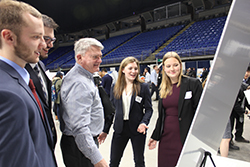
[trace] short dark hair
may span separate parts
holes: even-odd
[[[247,69],[247,71],[250,71],[250,64]]]
[[[55,30],[59,27],[57,23],[50,17],[44,14],[42,14],[42,18],[44,25],[44,27],[53,28]]]
[[[58,71],[56,75],[56,77],[60,77],[64,75],[59,71]]]
[[[102,71],[107,72],[107,69],[106,68],[102,68],[101,72],[104,72]]]

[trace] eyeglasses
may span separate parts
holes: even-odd
[[[52,42],[52,45],[56,40],[56,38],[52,38],[48,36],[45,36],[43,37],[47,45],[48,44]]]
[[[91,55],[91,58],[95,60],[97,60],[102,59],[102,55],[98,56],[100,55]]]

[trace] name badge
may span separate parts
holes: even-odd
[[[136,96],[135,101],[139,103],[141,103],[142,99],[142,97]]]
[[[192,97],[192,91],[187,91],[185,95],[185,99],[191,99]]]

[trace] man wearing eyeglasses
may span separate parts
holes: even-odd
[[[40,58],[39,62],[34,64],[30,63],[26,64],[25,69],[29,72],[30,76],[30,77],[33,81],[36,88],[36,91],[39,96],[42,103],[47,116],[50,127],[52,131],[54,143],[54,149],[57,139],[56,130],[51,111],[52,107],[51,98],[51,88],[52,84],[50,80],[45,73],[46,69],[44,64],[41,60],[45,59],[48,57],[48,53],[49,49],[53,47],[53,43],[54,43],[56,39],[54,36],[54,30],[59,27],[58,26],[54,21],[53,19],[45,15],[42,15],[42,18],[44,26],[44,35],[43,37],[45,41],[46,45],[46,47],[41,50],[39,59]]]
[[[73,68],[67,73],[62,82],[60,94],[61,101],[60,102],[61,107],[60,114],[61,117],[60,122],[60,127],[62,132],[61,145],[61,149],[65,166],[68,167],[108,167],[108,164],[101,154],[98,148],[98,135],[102,132],[104,124],[104,115],[103,108],[97,87],[96,87],[94,82],[93,73],[99,71],[99,67],[102,61],[101,59],[103,46],[99,41],[93,38],[83,38],[74,43],[75,58],[76,62]]]

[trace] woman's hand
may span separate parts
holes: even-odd
[[[148,145],[150,150],[154,149],[155,148],[156,148],[157,141],[153,139],[150,139]]]

